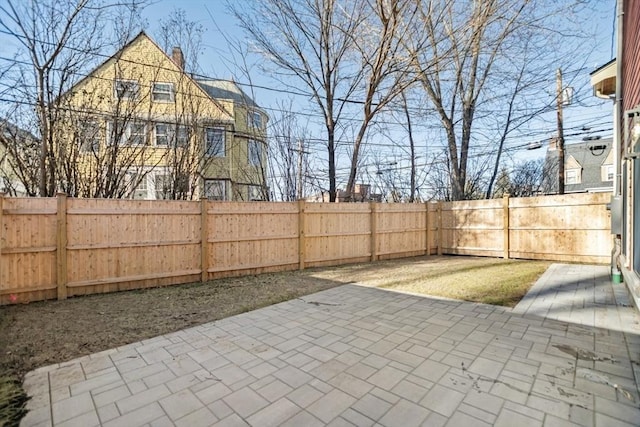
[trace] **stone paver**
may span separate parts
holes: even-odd
[[[640,316],[630,305],[624,285],[611,285],[607,267],[553,264],[515,309],[412,295],[354,285],[347,285],[229,318],[29,372],[23,384],[31,399],[22,425],[85,426],[183,426],[234,425],[335,426],[486,425],[575,426],[640,425]]]

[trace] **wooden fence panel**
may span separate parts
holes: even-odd
[[[581,262],[608,263],[611,249],[609,213],[606,208],[610,195],[603,193],[530,198],[417,204],[341,203],[267,203],[154,201],[53,198],[0,198],[0,304],[165,285],[194,282],[218,277],[383,259],[424,254],[458,254]]]
[[[426,238],[427,216],[425,204],[376,204],[376,213],[375,217],[376,225],[376,252],[379,259],[397,258],[421,255],[425,254],[427,249]]]
[[[57,204],[56,199],[10,198],[2,198],[2,210],[0,230],[0,303],[6,303],[14,300],[18,302],[55,298],[57,293],[56,270],[56,244]]]
[[[256,274],[261,272],[296,269],[298,265],[298,205],[293,203],[241,202],[207,202],[208,244],[209,244],[208,271],[211,278],[244,274]]]
[[[444,254],[453,254],[487,256],[502,256],[504,247],[503,232],[504,225],[503,214],[503,199],[486,200],[450,202],[442,203],[442,239],[440,243]]]
[[[510,200],[510,256],[516,258],[539,259],[574,262],[609,263],[612,244],[610,229],[610,215],[605,206],[610,200],[610,193],[588,193],[530,198],[514,198]]]
[[[371,223],[370,219],[371,209],[370,204],[362,203],[306,203],[304,231],[305,255],[305,266],[337,265],[354,262],[361,262],[368,261],[371,256]]]
[[[200,207],[198,202],[79,199],[67,199],[67,275],[69,295],[108,292],[116,290],[133,289],[161,284],[183,283],[196,281],[200,272]]]

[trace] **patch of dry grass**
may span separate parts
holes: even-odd
[[[351,280],[363,285],[456,299],[512,307],[523,297],[531,286],[549,266],[550,262],[471,257],[434,257],[432,258],[418,258],[400,263],[393,261],[371,264],[352,265],[314,273],[315,277],[331,280],[347,277]]]

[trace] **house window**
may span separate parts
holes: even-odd
[[[139,92],[139,82],[132,80],[121,80],[119,79],[114,82],[114,89],[115,95],[117,99],[136,99]]]
[[[144,123],[136,122],[132,122],[127,125],[127,130],[125,134],[126,138],[125,143],[129,145],[144,145],[146,142],[146,126]]]
[[[565,184],[569,185],[574,184],[580,184],[581,182],[581,177],[580,170],[578,169],[569,169],[565,171]]]
[[[127,186],[131,189],[130,197],[133,199],[148,199],[148,193],[147,174],[142,174],[138,172],[127,172],[125,181]]]
[[[249,111],[247,115],[247,125],[249,129],[262,129],[262,117],[260,113],[255,111]]]
[[[152,89],[152,100],[160,102],[174,102],[174,87],[172,83],[164,83],[154,82]]]
[[[184,147],[188,146],[189,136],[189,130],[187,126],[182,125],[178,125],[176,128],[176,133],[175,137],[176,141],[176,145],[179,147]]]
[[[141,145],[146,144],[146,125],[141,122],[117,123],[109,122],[107,127],[108,131],[108,142],[111,144],[128,145]]]
[[[262,143],[258,141],[252,140],[248,140],[248,161],[250,165],[255,166],[260,166],[262,163]]]
[[[77,135],[79,146],[79,151],[87,153],[98,153],[100,146],[100,128],[97,122],[91,121],[83,121],[78,123],[78,135]]]
[[[167,199],[170,197],[171,187],[171,180],[169,175],[165,174],[155,174],[155,180],[154,184],[155,188],[155,198],[160,200],[161,199]]]
[[[165,123],[159,123],[155,125],[155,144],[158,146],[168,146],[169,144],[170,137],[169,133],[170,129],[170,125]]]
[[[189,130],[187,126],[164,123],[157,123],[155,126],[155,144],[158,146],[167,146],[175,144],[179,147],[184,147],[188,146],[189,138]]]
[[[263,189],[263,187],[258,185],[250,185],[248,186],[249,194],[249,200],[252,201],[261,201],[265,200]]]
[[[205,131],[206,153],[207,157],[225,157],[225,132],[224,128],[215,127],[217,128],[206,128]]]
[[[614,166],[612,165],[603,165],[601,169],[601,180],[604,181],[613,181],[614,177]]]
[[[204,191],[206,197],[210,200],[217,200],[222,201],[227,200],[226,194],[227,194],[227,180],[211,180],[205,180],[204,185],[205,186]]]

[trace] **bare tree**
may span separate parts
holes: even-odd
[[[306,178],[308,174],[308,130],[298,122],[298,118],[290,103],[280,102],[278,106],[278,112],[271,119],[269,140],[269,166],[275,199],[285,201],[293,201],[304,198]]]
[[[418,10],[416,2],[411,0],[376,0],[365,2],[364,8],[367,17],[364,22],[353,36],[361,68],[355,71],[363,81],[364,87],[362,93],[354,94],[362,104],[362,120],[356,135],[352,152],[350,173],[346,188],[347,194],[352,195],[355,183],[360,150],[372,120],[382,111],[412,83],[410,60],[404,48],[405,40],[409,38],[416,38],[417,34],[413,30],[413,22]]]
[[[21,61],[21,71],[15,81],[17,101],[34,106],[37,125],[35,132],[40,144],[38,152],[38,193],[42,196],[52,196],[58,189],[58,172],[59,168],[55,140],[56,124],[62,120],[63,111],[60,107],[62,96],[77,77],[88,70],[96,61],[97,55],[116,46],[118,41],[128,37],[116,31],[134,28],[130,23],[136,16],[135,12],[145,4],[146,0],[133,0],[125,3],[94,0],[82,0],[63,2],[51,0],[24,2],[8,0],[0,6],[0,28],[13,36],[22,49],[18,57]],[[112,21],[130,24],[120,25],[112,31],[105,26]]]
[[[415,49],[414,67],[419,76],[420,84],[432,103],[445,132],[451,175],[451,197],[455,200],[473,197],[469,192],[469,163],[483,138],[476,130],[482,124],[499,117],[497,136],[490,152],[496,154],[490,185],[495,179],[506,136],[536,115],[547,110],[543,106],[549,102],[531,102],[531,94],[536,91],[539,98],[547,83],[541,76],[545,71],[537,57],[542,48],[547,56],[544,63],[549,65],[568,52],[568,40],[581,34],[579,25],[571,26],[571,31],[559,32],[559,26],[569,27],[574,6],[581,2],[557,2],[544,0],[496,0],[478,1],[432,0],[422,2],[421,21],[429,41],[423,50]],[[425,69],[425,54],[427,60],[437,57],[441,58],[437,66]],[[563,38],[564,45],[556,42]],[[556,67],[548,66],[546,72]]]
[[[301,91],[313,101],[322,115],[327,138],[330,201],[335,201],[336,191],[336,131],[346,106],[361,82],[361,74],[353,69],[350,55],[355,48],[353,34],[357,33],[364,19],[361,1],[340,3],[336,0],[257,0],[246,4],[231,4],[231,9],[241,26],[251,38],[256,48],[274,67],[274,74],[286,88],[299,93]]]

